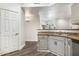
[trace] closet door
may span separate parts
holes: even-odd
[[[9,38],[8,42],[9,46],[7,47],[9,47],[9,51],[11,51],[11,52],[16,50],[20,47],[18,47],[19,45],[19,24],[18,26],[19,22],[18,19],[17,15],[18,17],[17,13],[12,12],[8,12],[5,14],[9,13],[9,22],[8,27],[9,25],[8,30],[9,34]]]
[[[4,53],[8,52],[8,48],[7,48],[9,44],[8,43],[8,32],[5,31],[5,29],[8,24],[6,24],[6,20],[7,20],[5,16],[6,16],[6,10],[2,10],[1,8],[1,52]],[[8,27],[7,26],[7,28],[8,28]]]
[[[18,24],[19,24],[18,18],[18,14],[14,12],[7,10],[2,9],[1,12],[1,34],[2,38],[1,43],[1,47],[2,53],[8,53],[14,51],[18,49],[19,40],[18,36],[19,38],[19,28]]]

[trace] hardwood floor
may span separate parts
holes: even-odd
[[[37,42],[27,42],[24,44],[26,44],[22,50],[15,51],[7,54],[1,55],[4,56],[55,56],[55,55],[49,52],[41,52],[37,51]]]

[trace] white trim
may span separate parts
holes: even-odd
[[[18,47],[20,48],[17,50],[20,50],[26,45],[24,44]]]
[[[56,53],[49,50],[39,50],[37,51],[44,52],[51,52],[51,53],[56,55],[57,56],[63,56]]]
[[[51,52],[48,50],[39,50],[37,51],[46,52]]]
[[[64,55],[60,55],[56,53],[51,51],[51,53],[56,55],[57,56],[62,56]]]

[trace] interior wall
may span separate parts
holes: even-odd
[[[37,41],[38,40],[37,35],[37,29],[41,28],[40,27],[40,21],[38,11],[36,8],[31,8],[31,12],[32,16],[30,21],[29,22],[25,21],[25,29],[26,27],[25,32],[25,40],[28,41]],[[26,9],[25,12],[27,9],[26,7]],[[26,17],[26,19],[27,19],[27,18]]]

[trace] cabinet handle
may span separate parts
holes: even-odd
[[[54,44],[57,45],[57,42],[55,40]]]
[[[19,33],[15,33],[15,36],[19,35]]]

